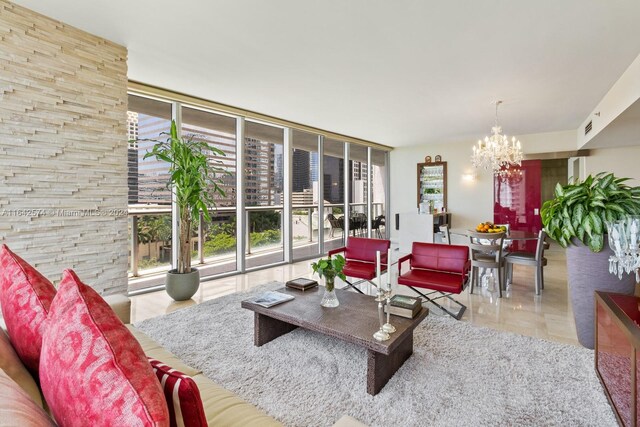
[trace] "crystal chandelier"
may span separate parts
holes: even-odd
[[[523,158],[520,141],[513,137],[510,142],[508,137],[502,134],[502,129],[498,124],[498,107],[503,101],[496,101],[495,125],[492,129],[492,135],[487,137],[483,140],[479,140],[477,145],[473,147],[472,163],[475,168],[483,168],[487,170],[491,169],[496,176],[503,176],[509,174],[509,168],[515,166],[520,166]]]
[[[640,216],[629,216],[621,220],[607,223],[609,244],[614,253],[609,259],[609,272],[612,274],[617,274],[619,279],[622,279],[623,273],[629,274],[635,271],[636,277],[636,282],[640,281],[640,276],[639,272],[640,266]]]

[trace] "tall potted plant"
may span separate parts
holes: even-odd
[[[555,189],[555,198],[544,202],[541,211],[542,222],[548,235],[566,249],[568,280],[573,311],[579,342],[587,348],[594,348],[594,292],[598,290],[630,294],[634,293],[635,277],[631,274],[624,275],[621,280],[615,275],[609,273],[608,260],[612,252],[605,236],[607,222],[611,222],[633,215],[640,215],[640,187],[631,187],[623,183],[630,178],[617,178],[611,173],[602,173],[587,177],[584,181],[563,186],[558,183]]]
[[[224,196],[225,193],[221,187],[222,181],[220,175],[227,173],[221,168],[215,165],[220,162],[213,160],[211,156],[226,156],[224,152],[202,141],[195,140],[193,134],[184,139],[178,135],[176,123],[172,121],[169,133],[163,132],[160,136],[166,136],[166,140],[147,139],[155,143],[151,150],[145,154],[144,159],[152,157],[169,165],[169,179],[166,186],[175,194],[176,206],[178,213],[179,239],[177,268],[167,272],[166,291],[175,300],[180,301],[189,299],[196,293],[199,286],[199,271],[191,266],[192,250],[191,240],[192,232],[192,224],[197,223],[201,213],[205,220],[210,221],[209,209],[215,205],[214,195]]]

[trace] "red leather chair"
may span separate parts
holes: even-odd
[[[413,242],[412,253],[403,257],[398,261],[399,271],[398,284],[407,286],[426,300],[432,303],[459,321],[467,307],[452,298],[450,294],[460,294],[465,286],[470,268],[469,253],[469,248],[466,246]],[[455,314],[434,301],[441,298],[447,298],[459,305],[461,309]],[[410,261],[410,270],[402,275],[402,265],[406,260]],[[415,288],[428,289],[432,291],[425,294]],[[433,294],[441,294],[435,297],[428,297]]]
[[[381,252],[381,274],[387,270],[387,254],[390,247],[390,240],[353,237],[348,237],[346,246],[328,252],[328,257],[338,253],[343,253],[346,261],[343,272],[347,277],[361,279],[354,283],[347,281],[348,285],[360,293],[364,293],[354,285],[356,285],[366,281],[376,286],[372,281],[376,276],[376,252]]]

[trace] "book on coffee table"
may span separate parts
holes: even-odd
[[[264,307],[269,308],[287,301],[293,300],[295,298],[294,296],[275,291],[268,291],[259,296],[245,300],[254,303]]]
[[[420,311],[422,307],[421,301],[420,299],[402,295],[394,295],[390,301],[390,305],[388,306],[385,305],[385,314],[388,310],[392,315],[395,315],[407,318],[412,318],[416,316]]]
[[[285,283],[286,287],[298,290],[305,291],[314,288],[318,286],[318,282],[314,280],[305,278],[296,278]]]

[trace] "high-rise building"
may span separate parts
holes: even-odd
[[[344,161],[343,159],[330,156],[324,156],[324,180],[323,191],[324,199],[330,203],[344,203]]]
[[[152,157],[144,158],[147,152],[151,150],[155,142],[148,139],[158,139],[161,132],[167,132],[170,122],[166,119],[135,112],[128,112],[128,138],[136,142],[129,142],[129,170],[128,174],[130,203],[165,204],[171,204],[171,194],[166,185],[169,168],[167,164]]]
[[[276,165],[277,161],[276,152],[276,147],[280,148],[279,156],[282,156],[282,147],[275,144],[248,137],[245,140],[245,159],[246,163],[245,174],[245,188],[246,193],[245,198],[247,206],[264,206],[276,204],[283,187],[283,179],[281,171],[276,177]]]
[[[366,189],[368,178],[368,164],[356,161],[350,161],[351,178],[351,184],[350,203],[367,203],[367,193]]]
[[[215,196],[215,205],[218,207],[226,207],[235,206],[236,202],[236,196],[235,192],[236,184],[236,168],[237,164],[236,147],[236,135],[215,129],[199,126],[183,121],[182,130],[183,137],[205,142],[222,151],[226,155],[222,156],[212,152],[208,153],[209,161],[213,163],[221,171],[216,175],[222,182],[218,184],[225,194],[224,196]]]
[[[316,182],[318,181],[319,173],[319,153],[316,151],[310,153],[310,178],[311,182]]]
[[[128,112],[128,121],[127,119],[128,127],[128,175],[127,179],[128,183],[128,204],[138,204],[138,141],[137,143],[138,135],[138,113],[134,112]]]
[[[293,166],[292,183],[292,192],[300,192],[311,188],[310,163],[310,153],[307,151],[299,149],[294,149],[292,161]]]

